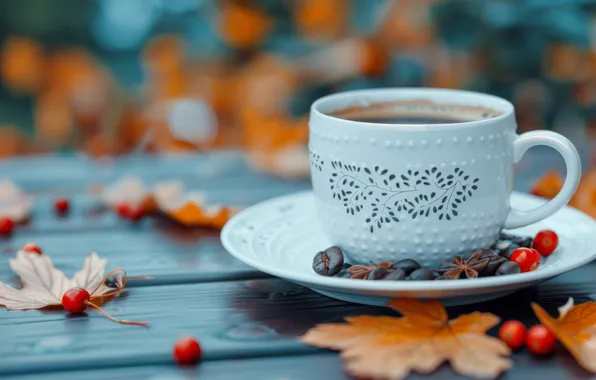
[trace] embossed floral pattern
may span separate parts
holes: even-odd
[[[319,154],[312,152],[314,151],[309,150],[311,166],[314,168],[319,169],[317,170],[322,171],[322,167],[324,163],[324,161],[320,158]]]
[[[347,214],[366,213],[366,222],[369,226],[370,233],[386,224],[399,222],[403,217],[412,219],[435,216],[440,220],[450,220],[459,215],[459,206],[471,197],[478,188],[479,179],[471,177],[458,167],[454,168],[452,172],[444,172],[433,166],[427,169],[416,170],[410,169],[403,173],[392,173],[387,169],[377,166],[370,168],[344,164],[339,161],[331,161],[332,175],[329,180],[333,198],[342,203]]]

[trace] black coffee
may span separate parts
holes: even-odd
[[[424,100],[411,100],[407,101],[384,102],[360,105],[354,105],[341,109],[332,110],[329,115],[347,120],[381,124],[410,124],[414,125],[431,124],[448,124],[482,120],[494,117],[499,116],[500,112],[480,106],[472,105],[446,104],[439,104]]]
[[[357,117],[343,118],[349,120],[363,122],[385,124],[445,124],[466,122],[471,120],[460,119],[454,118],[438,117],[428,116],[417,116],[413,115],[403,116],[396,115],[396,116],[383,117],[361,118]]]

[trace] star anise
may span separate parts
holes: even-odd
[[[480,250],[464,261],[462,256],[454,256],[453,261],[444,263],[442,268],[438,269],[438,272],[443,273],[443,277],[447,279],[456,279],[466,277],[469,279],[478,277],[480,272],[486,267],[490,260],[490,258],[481,258],[484,251]]]
[[[354,265],[349,268],[347,272],[351,275],[350,279],[367,279],[369,275],[374,269],[379,268],[391,269],[393,264],[390,262],[380,262],[378,265],[371,261],[369,266],[361,265]]]

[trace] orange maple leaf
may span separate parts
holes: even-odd
[[[530,192],[534,195],[543,197],[549,199],[551,199],[555,197],[563,187],[563,180],[558,172],[554,171],[549,171],[541,178],[535,183]]]
[[[538,304],[532,303],[532,307],[540,322],[550,329],[575,358],[582,367],[591,372],[596,373],[596,302],[587,302],[580,305],[574,306],[573,298],[569,298],[568,302],[563,306],[559,308],[559,317],[556,319],[552,317],[543,309]]]
[[[509,348],[501,341],[485,334],[487,330],[499,323],[499,318],[493,314],[476,312],[460,316],[453,320],[449,320],[446,311],[439,301],[424,301],[403,298],[390,301],[388,305],[403,314],[403,318],[387,317],[359,316],[346,318],[347,324],[322,324],[311,329],[299,339],[308,345],[339,350],[346,361],[346,370],[353,375],[381,379],[403,379],[412,371],[424,374],[433,373],[444,361],[449,361],[454,371],[464,375],[482,378],[495,377],[511,367],[512,363],[506,356],[510,354]]]
[[[185,192],[181,183],[177,181],[164,181],[155,187],[153,194],[156,206],[161,212],[180,224],[191,227],[222,228],[227,221],[240,210],[229,206],[208,204],[205,201],[205,195],[201,192]]]

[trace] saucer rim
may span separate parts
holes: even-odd
[[[465,289],[470,290],[479,290],[505,286],[530,284],[548,280],[580,267],[596,259],[596,247],[590,249],[588,254],[582,259],[568,264],[564,262],[559,266],[513,275],[476,278],[464,281],[356,281],[352,279],[321,276],[315,273],[309,274],[282,268],[276,268],[262,263],[247,256],[235,249],[229,237],[238,224],[254,213],[262,212],[263,209],[273,208],[276,204],[306,197],[314,198],[313,190],[306,190],[269,199],[247,208],[230,218],[221,230],[220,239],[223,246],[232,256],[244,263],[264,273],[290,281],[300,283],[315,288],[337,289],[338,293],[349,289],[367,291],[433,291]],[[596,231],[596,221],[584,213],[566,205],[556,213],[564,211],[573,214],[577,218],[582,219]],[[510,196],[538,205],[546,199],[529,194],[513,191]]]

